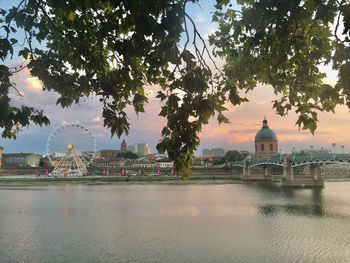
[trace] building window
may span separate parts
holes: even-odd
[[[270,144],[270,151],[273,151],[273,144]]]
[[[261,151],[264,151],[264,144],[261,144]]]

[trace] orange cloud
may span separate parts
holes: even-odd
[[[98,122],[102,120],[101,119],[100,116],[98,116],[93,119],[94,122]]]
[[[29,88],[30,88],[35,91],[41,91],[42,89],[42,84],[40,80],[36,77],[28,77],[26,80],[27,85],[28,83]]]

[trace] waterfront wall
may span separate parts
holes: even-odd
[[[232,167],[232,169],[215,168],[211,169],[192,169],[192,178],[211,176],[218,176],[229,177],[233,179],[241,179],[244,170],[240,167]],[[44,175],[46,172],[46,168],[18,167],[0,167],[0,176],[19,175],[34,175],[32,176]],[[335,169],[333,173],[321,173],[319,178],[324,179],[346,179],[350,178],[350,174]],[[256,167],[251,169],[249,175],[252,180],[256,177],[253,176],[261,176],[265,173],[263,168]],[[310,179],[310,169],[306,169],[308,173],[301,173],[301,170],[294,174],[294,179]],[[279,167],[275,167],[274,169],[270,169],[269,172],[272,177],[283,177],[283,170]],[[122,169],[110,169],[106,175],[113,176],[120,176],[122,172]],[[103,168],[96,169],[89,168],[89,175],[103,175]],[[124,171],[124,175],[138,175],[138,168],[133,169],[131,168]],[[157,169],[141,169],[142,175],[146,175],[153,174],[157,173]],[[171,169],[160,169],[160,175],[163,176],[167,175],[167,176],[171,175]],[[52,172],[52,168],[47,171]]]
[[[42,175],[46,173],[46,168],[36,168],[28,167],[13,166],[9,167],[0,167],[0,176],[11,175]],[[241,169],[224,169],[219,168],[215,169],[192,169],[192,176],[209,175],[233,175],[240,176],[242,173]],[[122,167],[117,169],[108,169],[108,174],[108,175],[113,176],[119,176],[122,172]],[[103,175],[103,168],[88,168],[89,174]],[[139,168],[124,168],[125,175],[138,174]],[[142,173],[143,174],[152,174],[157,173],[157,169],[152,169],[140,168]],[[171,168],[164,168],[160,170],[160,175],[167,175],[171,174]],[[53,171],[51,167],[48,171],[49,172]],[[107,173],[107,169],[105,169],[106,174]]]
[[[4,166],[0,168],[0,176],[13,175],[37,175],[44,174],[46,171],[46,169],[44,169],[33,167],[4,167]],[[51,171],[50,169],[49,172]]]

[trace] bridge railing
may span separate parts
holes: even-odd
[[[324,155],[305,155],[301,156],[295,155],[290,155],[288,156],[289,160],[293,162],[293,163],[298,162],[297,166],[301,165],[300,164],[304,165],[309,163],[322,162],[322,158],[324,160],[332,160],[336,162],[338,158],[339,162],[344,162],[344,159],[349,159],[345,161],[349,163],[350,163],[350,154],[326,154]],[[254,164],[264,164],[262,163],[271,164],[275,163],[278,165],[283,165],[283,156],[277,156],[279,157],[259,158],[251,159],[247,159],[248,166],[250,166]],[[232,163],[231,161],[231,166],[244,166],[244,161],[233,161]]]
[[[233,161],[229,163],[232,165],[230,166],[244,166],[244,161]]]
[[[279,163],[283,162],[283,160],[282,156],[280,157],[275,157],[265,158],[247,159],[248,166],[252,165],[250,164],[264,163],[268,163],[272,164],[275,163]],[[232,161],[234,162],[230,162],[231,166],[239,166],[243,167],[244,165],[244,161]]]
[[[245,161],[233,161],[230,163],[235,164],[240,164],[244,162]]]
[[[300,156],[296,155],[291,155],[290,154],[289,159],[293,160],[294,159],[314,159],[331,158],[350,158],[350,154],[327,154],[325,155],[304,155]]]
[[[272,161],[278,161],[283,160],[283,159],[282,155],[281,157],[277,157],[263,158],[256,158],[248,159],[248,162],[257,162]]]

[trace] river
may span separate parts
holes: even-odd
[[[273,185],[253,183],[248,184],[200,185],[58,185],[18,187],[0,187],[0,262],[205,262],[350,262],[350,182],[328,182],[324,189],[282,189]]]

